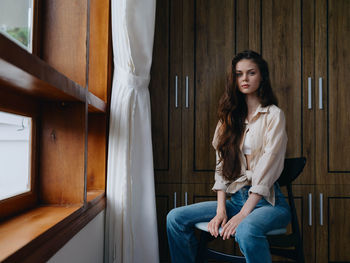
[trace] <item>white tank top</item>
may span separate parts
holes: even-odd
[[[251,134],[250,136],[249,129],[246,133],[243,144],[243,149],[242,149],[244,154],[246,155],[250,155],[251,153]]]

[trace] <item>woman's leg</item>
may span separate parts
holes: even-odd
[[[167,233],[172,263],[185,263],[195,262],[195,258],[198,247],[198,242],[194,234],[194,225],[199,222],[209,221],[216,215],[217,203],[216,201],[210,201],[208,202],[203,202],[177,208],[170,211],[167,216]],[[231,201],[226,201],[226,207],[227,213],[229,217],[238,212]]]
[[[257,206],[238,226],[236,231],[235,238],[238,243],[243,254],[245,255],[247,263],[258,263],[262,262],[264,263],[271,262],[271,257],[269,249],[269,245],[266,237],[266,233],[272,230],[286,227],[290,221],[291,216],[289,207],[280,191],[276,191],[276,203],[274,207],[264,199],[259,202]]]

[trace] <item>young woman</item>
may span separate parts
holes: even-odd
[[[213,145],[216,151],[217,163],[213,190],[217,192],[217,201],[204,202],[177,208],[170,211],[167,217],[167,231],[172,263],[194,262],[198,246],[198,242],[194,235],[194,225],[198,222],[209,221],[208,229],[212,236],[219,237],[219,227],[222,227],[221,237],[226,240],[233,234],[248,263],[272,262],[266,237],[266,233],[274,229],[286,227],[290,220],[290,209],[276,181],[279,177],[283,169],[287,140],[285,128],[285,118],[281,109],[277,107],[277,101],[271,88],[267,63],[258,53],[249,50],[237,54],[232,61],[232,67],[228,74],[226,90],[220,101],[218,113],[219,119],[213,139]],[[231,199],[226,200],[226,194],[231,194]]]

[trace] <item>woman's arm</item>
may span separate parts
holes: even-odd
[[[255,193],[251,193],[239,213],[234,216],[223,226],[223,230],[221,234],[223,238],[223,240],[228,239],[236,232],[236,228],[245,217],[248,216],[258,203],[262,197],[261,195]]]
[[[219,190],[218,192],[217,190],[217,213],[215,217],[208,223],[208,230],[211,234],[211,235],[216,237],[220,234],[219,233],[218,231],[220,224],[223,228],[227,221],[226,206],[226,194],[223,190]]]
[[[217,191],[217,203],[218,201],[217,208],[217,213],[226,213],[226,194],[225,192],[221,190],[222,191]]]
[[[252,177],[252,186],[249,191],[252,193],[256,193],[261,195],[267,198],[270,194],[270,190],[273,185],[279,177],[283,169],[286,149],[288,139],[287,139],[285,118],[284,114],[282,110],[277,111],[272,113],[272,117],[268,119],[267,131],[264,139],[265,141],[265,145],[263,150],[263,154],[259,158],[254,168],[254,171]],[[273,206],[274,203],[267,199]]]

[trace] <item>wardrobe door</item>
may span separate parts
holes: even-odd
[[[299,226],[303,243],[303,248],[305,260],[308,263],[315,262],[315,251],[316,241],[315,243],[316,235],[315,231],[316,229],[316,205],[315,207],[317,197],[315,195],[315,185],[292,185],[293,190],[294,202],[295,203]],[[285,262],[286,259],[278,256],[273,256],[273,261],[280,262]],[[292,232],[291,225],[290,223],[287,228],[287,232],[288,234]],[[282,186],[282,191],[287,198],[287,193],[286,189]],[[295,261],[289,260],[293,263]]]
[[[317,233],[316,246],[316,263],[335,262],[350,262],[350,255],[349,251],[350,241],[350,225],[349,221],[350,213],[349,206],[350,208],[350,185],[319,185],[317,188],[316,205],[317,209],[316,218]]]
[[[218,102],[225,89],[227,66],[231,64],[231,60],[235,52],[235,1],[229,0],[213,1],[215,0],[189,0],[183,2],[183,44],[182,113],[182,178],[184,183],[208,183],[212,184],[214,180],[215,158],[215,153],[211,143],[218,120],[217,115]]]
[[[297,184],[312,184],[315,182],[314,167],[314,111],[315,105],[313,96],[314,92],[314,58],[313,54],[314,40],[313,34],[314,16],[314,6],[313,1],[287,0],[265,0],[260,3],[262,9],[260,22],[262,39],[261,40],[261,52],[263,56],[268,62],[272,87],[278,99],[279,107],[285,112],[288,140],[286,157],[297,157],[304,156],[308,159],[303,173],[296,181]]]
[[[181,183],[181,82],[182,60],[182,1],[175,1],[165,0],[157,2],[154,45],[153,52],[153,61],[151,70],[150,93],[151,98],[152,134],[155,176],[156,182],[167,183]]]
[[[349,87],[350,75],[350,54],[349,50],[350,44],[350,1],[346,0],[318,0],[316,11],[316,60],[315,67],[317,87],[316,92],[316,119],[317,123],[316,136],[317,142],[316,146],[317,158],[316,162],[317,184],[350,184],[350,139],[349,135],[350,119],[349,109],[350,93]]]
[[[160,261],[161,263],[170,262],[170,256],[167,236],[166,227],[166,221],[167,215],[173,208],[181,206],[183,203],[181,189],[181,184],[155,184],[156,194],[157,219],[158,229],[158,235],[159,253]],[[154,242],[151,239],[150,242]]]
[[[344,0],[316,0],[316,56],[315,71],[318,85],[316,91],[316,119],[317,123],[316,136],[316,150],[317,154],[316,167],[316,176],[319,199],[318,206],[319,216],[317,224],[317,262],[350,262],[350,257],[349,249],[350,239],[349,207],[350,203],[350,142],[349,135],[350,119],[348,102],[350,101],[350,92],[348,87],[350,71],[350,55],[349,51],[350,41],[350,1]]]

